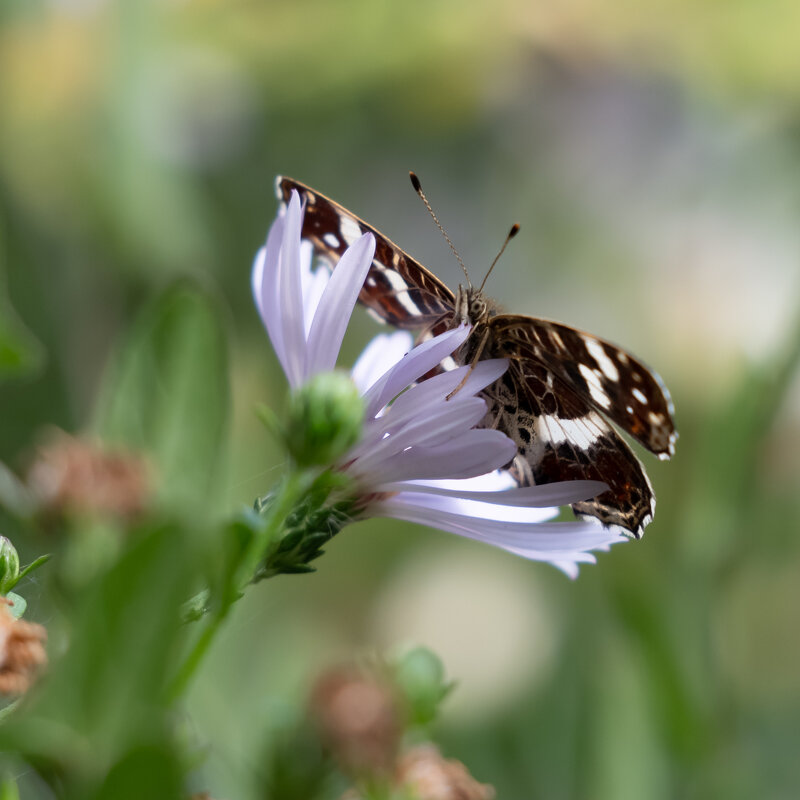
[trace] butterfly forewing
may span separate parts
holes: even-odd
[[[527,352],[575,389],[596,408],[661,459],[673,455],[676,435],[671,416],[673,409],[669,394],[660,377],[627,352],[604,340],[562,324],[521,315],[501,315],[490,320],[494,339],[503,343],[509,352]]]
[[[570,327],[531,317],[502,314],[472,321],[477,324],[469,341],[441,369],[451,368],[456,363],[470,363],[477,355],[476,340],[486,336],[480,358],[508,357],[510,370],[483,393],[489,407],[483,425],[501,430],[517,444],[517,454],[508,469],[520,485],[543,484],[576,479],[590,479],[604,481],[610,489],[594,499],[572,505],[575,513],[617,527],[638,538],[652,518],[655,504],[654,494],[642,465],[603,414],[662,459],[671,456],[676,436],[671,417],[672,405],[663,382],[637,359],[610,343]],[[296,190],[305,208],[302,236],[311,242],[318,256],[334,265],[350,245],[365,232],[373,233],[376,243],[375,257],[358,300],[376,317],[399,328],[421,331],[420,338],[428,338],[456,324],[456,298],[444,283],[387,238],[348,210],[311,188],[290,178],[277,178],[277,194],[285,204]]]
[[[278,198],[287,203],[293,190],[297,191],[305,209],[301,236],[312,243],[318,255],[335,264],[349,246],[364,233],[371,233],[375,236],[376,247],[373,263],[358,299],[383,322],[404,329],[414,330],[430,326],[442,318],[452,316],[454,309],[454,296],[447,286],[428,270],[367,223],[338,204],[307,186],[289,178],[279,177],[276,183]]]

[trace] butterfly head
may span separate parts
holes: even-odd
[[[467,287],[459,286],[455,304],[455,320],[458,325],[467,324],[475,326],[485,323],[491,315],[491,306],[482,290],[471,286]]]

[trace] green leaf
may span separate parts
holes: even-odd
[[[7,299],[0,294],[0,380],[24,377],[37,372],[42,366],[44,353],[41,345],[22,323],[11,307]]]
[[[154,460],[159,494],[167,502],[201,514],[213,506],[229,405],[229,393],[226,336],[216,302],[204,291],[189,282],[180,282],[165,291],[139,318],[107,377],[95,427],[108,441],[148,452]]]
[[[19,791],[15,780],[11,777],[7,776],[0,781],[0,800],[20,800]]]
[[[52,554],[45,554],[33,560],[34,561],[22,568],[17,579],[17,583],[24,577],[40,567],[50,560]]]
[[[174,800],[183,796],[181,766],[177,755],[170,751],[166,743],[159,747],[152,745],[133,749],[117,762],[109,772],[101,788],[94,796],[94,800],[141,800],[146,797],[155,800]]]

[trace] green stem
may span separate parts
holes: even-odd
[[[277,493],[269,509],[267,518],[258,535],[254,537],[249,546],[243,553],[228,590],[224,592],[219,606],[211,617],[180,668],[169,689],[169,699],[174,702],[184,694],[202,662],[234,603],[239,599],[244,588],[251,581],[256,569],[271,545],[277,538],[288,516],[313,482],[313,476],[303,472],[291,471]]]

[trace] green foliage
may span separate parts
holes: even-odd
[[[163,501],[201,516],[214,509],[214,499],[220,497],[218,484],[229,398],[225,336],[216,303],[208,293],[187,282],[181,282],[166,290],[142,315],[125,343],[106,380],[96,430],[108,442],[147,452],[154,461],[159,494]]]
[[[41,345],[21,322],[4,295],[2,281],[2,271],[0,271],[0,381],[28,377],[41,369],[44,358]]]

